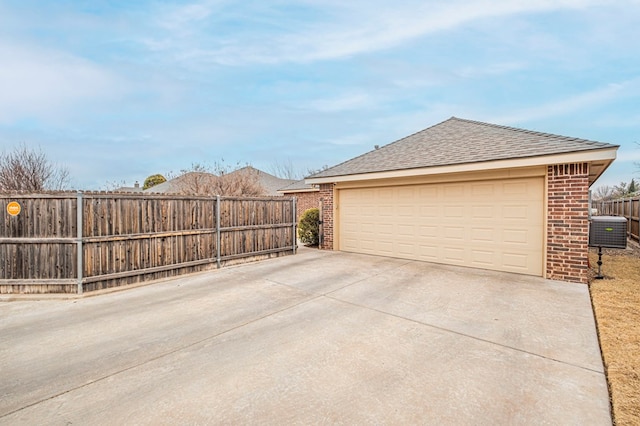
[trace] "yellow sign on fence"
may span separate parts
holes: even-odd
[[[14,201],[7,203],[7,211],[9,215],[13,216],[17,216],[21,211],[21,207],[19,203]]]

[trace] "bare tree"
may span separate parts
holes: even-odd
[[[629,184],[623,181],[618,184],[619,185],[614,185],[613,189],[614,191],[615,197],[620,198],[627,196],[629,192]]]
[[[189,169],[182,169],[176,177],[171,171],[166,175],[170,178],[171,192],[174,192],[185,195],[215,195],[215,182],[218,178],[213,172],[210,166],[200,163],[193,163]]]
[[[103,185],[101,189],[107,191],[115,191],[123,187],[127,187],[127,184],[125,180],[119,180],[121,181],[115,180],[109,180]]]
[[[285,160],[277,160],[269,166],[269,172],[275,176],[283,179],[298,180],[303,178],[305,174],[304,169],[298,168],[294,165],[293,161],[289,158]]]
[[[317,169],[309,168],[306,173],[305,176],[310,176],[325,170],[329,169],[329,166],[327,165],[323,165],[322,167]]]
[[[240,167],[237,164],[235,170],[229,171],[229,168],[221,169],[218,163],[218,174],[216,194],[228,196],[260,196],[265,194],[265,190],[260,183],[260,172],[256,169],[250,166]]]
[[[592,198],[597,201],[607,201],[615,198],[615,192],[613,188],[607,185],[603,185],[596,188],[592,193]]]
[[[172,191],[186,195],[211,195],[234,196],[258,196],[264,194],[264,190],[260,184],[259,177],[259,171],[251,167],[241,167],[238,163],[234,169],[224,164],[224,160],[218,162],[212,167],[208,165],[199,163],[193,163],[190,169],[181,170],[181,174],[171,180]],[[172,172],[167,175],[171,176]]]
[[[69,184],[69,174],[68,169],[59,166],[51,162],[42,151],[41,149],[30,149],[24,143],[9,152],[0,154],[0,191],[24,191],[41,192],[47,190],[61,190],[67,188]]]

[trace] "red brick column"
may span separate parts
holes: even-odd
[[[322,216],[321,220],[323,221],[323,240],[320,248],[322,249],[333,250],[333,225],[334,221],[333,214],[333,184],[320,184],[320,198],[322,201]]]
[[[309,209],[314,208],[318,208],[320,196],[318,190],[313,192],[301,192],[293,194],[284,194],[295,196],[297,199],[296,208],[297,206],[297,215],[298,221],[304,212]]]
[[[551,279],[583,283],[588,283],[588,188],[588,163],[578,163],[576,164],[561,164],[548,166],[548,196],[547,229],[547,278]]]

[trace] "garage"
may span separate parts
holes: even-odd
[[[453,117],[384,146],[375,145],[373,150],[307,177],[304,182],[318,187],[322,205],[321,248],[539,276],[554,280],[588,283],[589,188],[615,159],[618,145]]]
[[[338,190],[339,232],[339,249],[343,251],[403,258],[541,276],[543,272],[544,179],[540,177],[530,178],[379,187],[344,189]]]

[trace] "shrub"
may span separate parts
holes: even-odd
[[[143,186],[143,190],[145,190],[162,183],[166,182],[166,178],[163,175],[159,174],[153,174],[155,175],[151,175],[145,179]]]
[[[298,237],[303,244],[310,245],[319,245],[319,226],[320,222],[319,215],[319,208],[312,208],[305,211],[301,217],[298,226]]]

